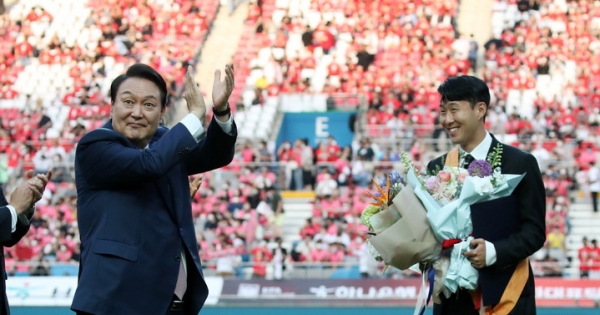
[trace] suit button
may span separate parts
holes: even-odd
[[[178,254],[176,257],[175,255],[175,261],[180,262],[181,258]]]

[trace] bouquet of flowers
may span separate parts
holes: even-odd
[[[376,251],[376,255],[387,264],[403,270],[420,263],[421,271],[432,267],[434,282],[431,289],[434,299],[438,299],[441,292],[448,296],[460,287],[471,290],[477,287],[478,273],[465,258],[463,253],[468,250],[470,242],[473,238],[470,205],[510,195],[521,180],[524,175],[502,174],[500,169],[502,148],[499,144],[485,160],[474,160],[467,169],[449,165],[439,168],[428,174],[417,172],[405,153],[401,156],[406,176],[389,175],[384,189],[377,185],[379,192],[372,195],[376,201],[364,210],[361,219],[369,228],[372,235],[369,241]]]
[[[428,223],[426,210],[413,191],[413,187],[407,184],[405,177],[396,172],[389,173],[381,184],[373,180],[378,191],[374,193],[368,193],[375,201],[362,211],[361,220],[369,229],[369,237],[367,245],[377,261],[384,261],[386,268],[390,265],[401,270],[405,270],[418,264],[423,264],[430,261],[439,254],[441,247]]]
[[[416,185],[415,193],[423,203],[427,211],[427,217],[436,237],[443,245],[443,254],[436,258],[433,264],[435,272],[435,282],[433,296],[437,297],[442,292],[447,296],[457,291],[458,287],[473,290],[477,288],[478,272],[466,259],[464,252],[469,250],[470,242],[473,238],[471,235],[473,230],[470,206],[476,203],[492,200],[510,195],[521,180],[525,175],[501,174],[501,164],[502,146],[498,145],[492,151],[487,160],[474,160],[467,169],[447,165],[440,169],[436,169],[431,175],[409,176],[408,181]]]

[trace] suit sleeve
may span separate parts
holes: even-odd
[[[120,183],[137,182],[144,180],[154,180],[165,174],[175,165],[183,161],[183,157],[193,151],[197,143],[183,124],[178,124],[171,130],[166,132],[160,139],[144,150],[131,147],[127,139],[112,130],[102,129],[95,130],[88,134],[78,144],[76,154],[76,167],[90,185],[108,185]]]
[[[17,220],[16,228],[15,232],[11,233],[9,241],[3,242],[3,246],[10,247],[11,247],[18,243],[22,238],[24,236],[28,233],[30,229],[30,224],[28,220],[27,223],[22,222],[21,220]],[[10,220],[10,214],[9,217],[9,224],[11,223]]]
[[[4,243],[9,241],[11,239],[12,221],[12,217],[9,209],[5,206],[9,204],[8,203],[4,195],[3,189],[1,185],[0,188],[0,243],[4,244]]]
[[[235,124],[232,120],[230,135],[226,133],[220,125],[216,121],[214,116],[208,128],[206,137],[202,138],[191,153],[185,156],[184,159],[189,175],[201,173],[219,168],[228,165],[233,159],[235,151],[235,146],[237,135],[237,129]]]
[[[517,262],[530,256],[542,247],[546,239],[545,228],[545,213],[546,209],[545,200],[545,191],[541,175],[537,161],[531,154],[519,154],[520,158],[516,161],[510,163],[513,167],[503,170],[503,173],[526,174],[513,193],[517,198],[520,207],[521,217],[519,232],[505,239],[499,241],[493,242],[497,255],[496,268],[500,268],[517,263]]]
[[[10,242],[12,237],[11,233],[12,225],[12,218],[10,212],[10,211],[6,206],[2,206],[1,208],[0,206],[0,243],[4,244]]]

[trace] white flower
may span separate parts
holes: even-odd
[[[456,194],[458,188],[459,182],[457,179],[449,181],[445,190],[445,196],[449,198],[450,199],[457,195]]]
[[[493,172],[493,176],[496,176],[501,175],[501,169],[500,167],[496,167]]]
[[[501,172],[501,171],[500,167],[497,167],[494,171],[492,175],[493,179],[494,179],[494,183],[496,187],[500,186],[506,182],[506,178]]]
[[[491,182],[491,178],[489,177],[479,178],[481,177],[471,177],[471,180],[473,183],[474,188],[476,193],[483,196],[486,195],[490,195],[494,192],[494,188]]]

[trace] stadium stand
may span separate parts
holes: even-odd
[[[482,76],[492,88],[494,99],[487,126],[505,141],[534,154],[540,163],[547,191],[548,245],[533,257],[537,275],[555,274],[576,277],[579,271],[579,250],[582,236],[600,237],[592,227],[598,219],[576,201],[584,200],[577,193],[587,194],[585,173],[591,161],[597,161],[600,96],[600,65],[597,57],[600,46],[600,1],[537,1],[535,7],[520,7],[518,0],[495,1],[492,19],[493,33],[482,60],[472,67],[464,37],[457,34],[455,22],[459,1],[452,0],[421,0],[348,1],[343,7],[336,1],[284,0],[250,1],[245,29],[233,60],[236,70],[236,86],[231,99],[240,133],[240,146],[232,165],[206,175],[192,207],[206,273],[242,277],[273,277],[284,264],[290,277],[344,277],[377,276],[364,242],[365,229],[358,218],[369,200],[363,190],[372,188],[370,181],[397,166],[400,152],[408,152],[417,163],[424,163],[447,145],[434,118],[439,103],[436,86],[448,76],[472,73]],[[9,180],[26,169],[42,171],[52,168],[60,174],[50,184],[34,218],[30,234],[17,246],[6,250],[7,272],[12,275],[74,275],[79,254],[72,166],[75,142],[87,131],[99,127],[109,115],[108,84],[132,62],[148,62],[166,75],[173,98],[179,96],[185,65],[193,63],[219,7],[219,0],[91,1],[37,0],[17,3],[0,18],[0,76],[2,84],[0,106],[0,152],[6,156]],[[339,147],[333,138],[313,148],[300,139],[290,139],[274,151],[265,140],[269,140],[280,110],[296,110],[306,104],[294,95],[316,93],[336,97],[336,105],[348,106],[359,112],[357,140],[353,146]],[[274,263],[279,239],[290,256],[283,262]],[[408,273],[387,272],[390,277],[412,276]]]

